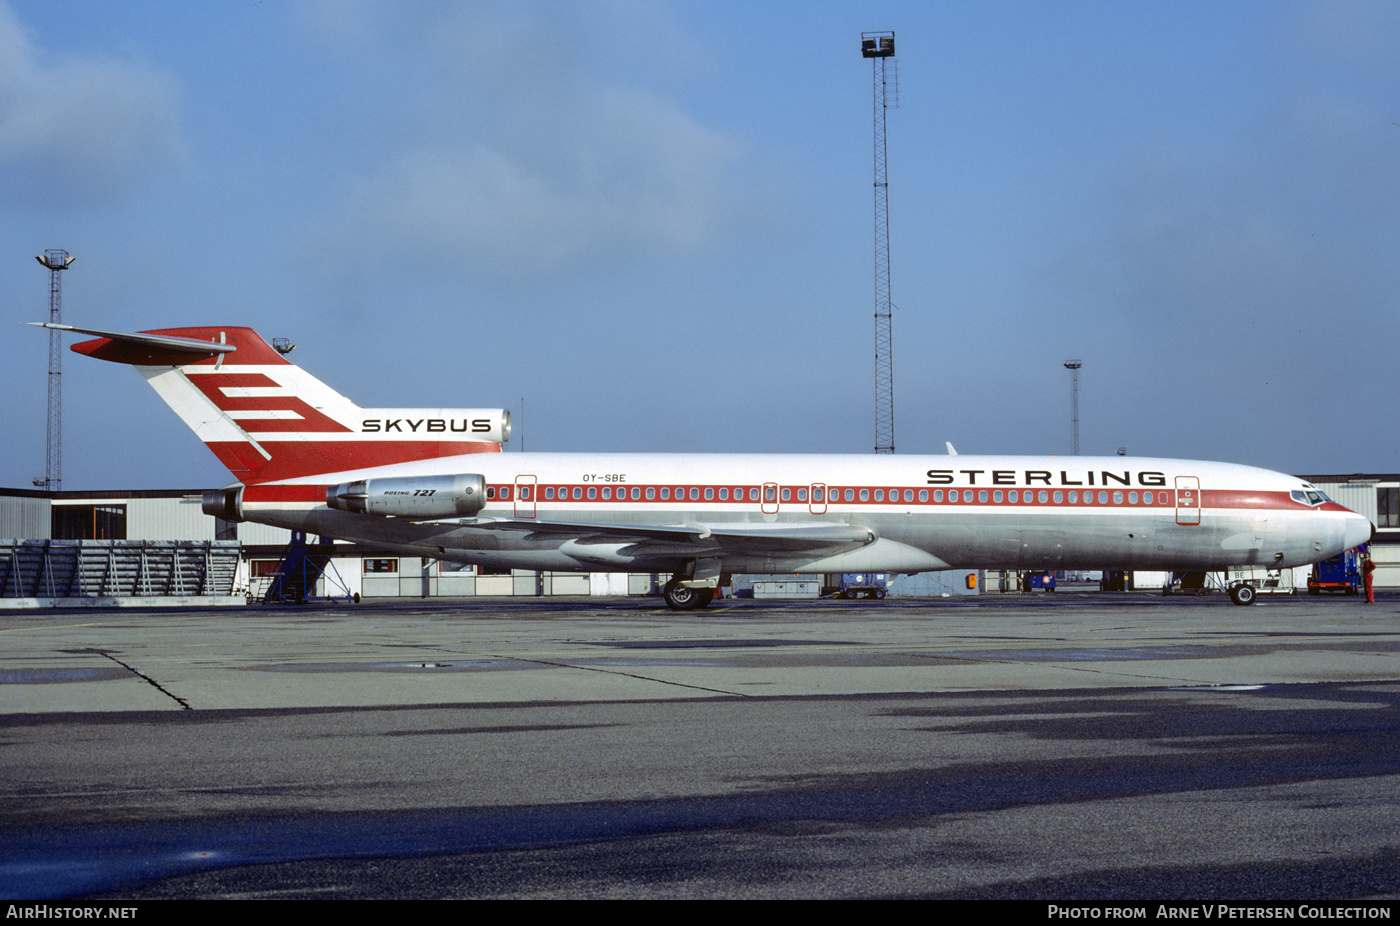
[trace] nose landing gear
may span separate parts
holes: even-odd
[[[1254,603],[1256,596],[1256,591],[1251,585],[1245,584],[1237,584],[1229,588],[1229,594],[1232,601],[1235,605],[1246,606]]]

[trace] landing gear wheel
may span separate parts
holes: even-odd
[[[1256,595],[1255,589],[1251,586],[1246,584],[1241,584],[1230,587],[1229,594],[1231,599],[1234,604],[1241,606],[1251,605],[1254,602]]]
[[[695,610],[707,607],[713,599],[716,590],[709,588],[701,589],[686,587],[676,580],[672,580],[664,586],[663,595],[668,606],[674,610]]]

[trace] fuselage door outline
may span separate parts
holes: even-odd
[[[536,475],[517,475],[515,482],[514,513],[515,518],[532,519],[536,517]]]
[[[1176,521],[1177,525],[1190,526],[1199,525],[1201,520],[1201,495],[1198,478],[1191,476],[1176,476],[1175,480],[1176,496]]]

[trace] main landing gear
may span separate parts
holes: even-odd
[[[663,587],[663,595],[668,606],[674,610],[694,610],[706,608],[713,600],[716,588],[693,588],[682,584],[682,580],[672,579]]]
[[[719,586],[728,580],[721,572],[719,557],[703,557],[685,562],[682,570],[676,572],[663,588],[663,595],[668,606],[674,610],[694,610],[706,608],[713,599]]]

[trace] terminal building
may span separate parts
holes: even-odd
[[[201,603],[241,604],[267,595],[294,539],[288,530],[246,522],[234,523],[202,513],[203,490],[54,491],[0,488],[0,606],[76,605],[180,599]],[[334,542],[323,549],[329,556],[324,573],[306,596],[347,598],[590,595],[658,595],[669,575],[495,570]],[[1369,518],[1378,527],[1372,551],[1377,587],[1400,587],[1400,474],[1301,475],[1339,503]],[[947,595],[1020,590],[1013,578],[971,570],[952,570],[945,573],[884,577],[890,595]],[[825,585],[815,577],[735,577],[735,591],[760,597],[815,597]],[[1163,573],[1139,574],[1136,588],[1161,587]]]

